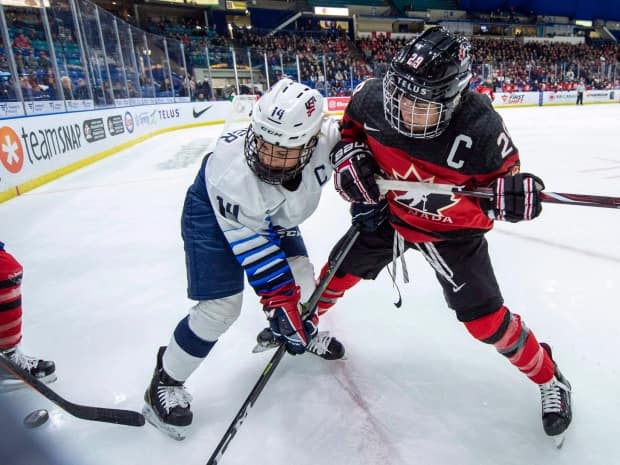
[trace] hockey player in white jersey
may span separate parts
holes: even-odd
[[[304,322],[300,315],[300,304],[309,298],[315,286],[314,271],[298,226],[313,213],[318,205],[322,188],[331,179],[330,150],[340,139],[338,121],[322,116],[323,99],[317,91],[285,78],[274,85],[254,106],[249,128],[222,133],[213,152],[206,155],[193,185],[188,189],[182,215],[182,234],[185,248],[189,297],[198,302],[178,324],[167,346],[159,349],[153,378],[145,394],[144,414],[149,422],[175,439],[183,439],[193,417],[190,407],[191,398],[183,384],[210,352],[219,338],[240,315],[245,271],[248,281],[258,295],[272,332],[285,343],[289,353],[298,354],[308,351],[329,360],[343,357],[344,349],[341,343],[327,333],[317,333],[318,316]]]

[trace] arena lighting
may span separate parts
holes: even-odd
[[[43,7],[48,8],[50,5],[49,0],[0,0],[0,5],[14,7],[42,8]]]
[[[226,3],[226,9],[233,10],[247,10],[247,2],[243,1],[237,1],[227,0]]]
[[[314,7],[314,11],[315,15],[336,16],[349,16],[349,9],[345,8],[327,7],[320,6],[318,7]]]
[[[588,20],[575,20],[575,25],[580,26],[591,28],[592,26],[592,21]]]
[[[154,2],[169,3],[182,4],[186,5],[205,6],[219,6],[219,0],[188,0],[186,3],[186,0],[157,0]],[[152,1],[154,0],[149,0]]]

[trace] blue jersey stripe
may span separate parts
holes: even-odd
[[[258,279],[253,280],[249,276],[248,278],[253,287],[267,283],[280,276],[284,274],[290,274],[290,268],[287,262],[284,262],[283,266],[275,270],[266,276]]]
[[[248,236],[241,239],[235,241],[229,242],[232,248],[233,248],[239,245],[255,239],[260,237],[264,237],[257,234],[253,234]],[[242,229],[246,229],[250,230],[247,228],[239,228]]]
[[[267,294],[271,294],[278,289],[295,283],[295,282],[292,278],[287,280],[278,281],[276,285],[266,288],[268,287],[262,287],[259,292],[259,294],[263,295]]]
[[[266,236],[256,233],[245,227],[234,230],[237,238],[241,235],[239,229],[247,229],[248,236],[228,242],[238,262],[245,270],[249,283],[254,289],[257,294],[267,293],[294,282],[293,274],[287,261],[285,252],[280,247],[280,237],[276,234],[270,234]],[[256,241],[256,245],[247,243]],[[274,251],[268,251],[271,247]]]
[[[283,252],[280,251],[277,255],[270,258],[266,260],[262,260],[255,262],[250,265],[244,267],[246,271],[249,276],[253,276],[258,273],[264,274],[270,268],[278,266],[280,267],[286,264],[286,258]]]
[[[260,246],[243,253],[241,253],[237,255],[236,256],[238,260],[241,264],[246,260],[246,258],[250,257],[253,255],[260,255],[260,252],[264,251],[266,249],[270,248],[274,246],[275,245],[271,243],[267,243],[265,244]]]

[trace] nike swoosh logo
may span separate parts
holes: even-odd
[[[194,118],[198,118],[199,117],[213,106],[214,105],[209,105],[209,106],[198,112],[194,109],[193,110],[193,116]]]
[[[458,286],[454,286],[453,288],[453,292],[455,293],[458,293],[467,283],[464,283]]]
[[[364,123],[363,128],[368,131],[372,131],[379,132],[380,130],[376,128],[368,126],[367,123]]]

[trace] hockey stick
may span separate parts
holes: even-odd
[[[472,190],[468,190],[461,186],[427,183],[412,181],[377,179],[377,183],[380,189],[383,194],[389,191],[408,191],[419,192],[422,194],[434,193],[447,195],[454,194],[488,199],[492,200],[494,196],[492,188],[476,188]],[[549,192],[539,192],[538,196],[541,202],[595,207],[612,208],[620,209],[620,197],[604,196]]]
[[[144,417],[138,412],[133,411],[89,406],[80,405],[70,402],[63,398],[41,381],[24,370],[2,355],[0,355],[0,367],[4,369],[18,378],[62,409],[73,416],[85,420],[96,421],[131,426],[142,426],[146,423]]]
[[[208,461],[206,465],[217,465],[232,440],[261,393],[286,352],[285,343],[281,343],[276,352],[269,361],[255,385],[217,446]],[[326,288],[342,262],[353,245],[359,234],[359,230],[357,225],[352,225],[343,238],[340,246],[333,257],[328,263],[329,268],[327,274],[322,278],[306,304],[304,314],[305,319],[309,318],[314,314],[316,307],[321,295]]]

